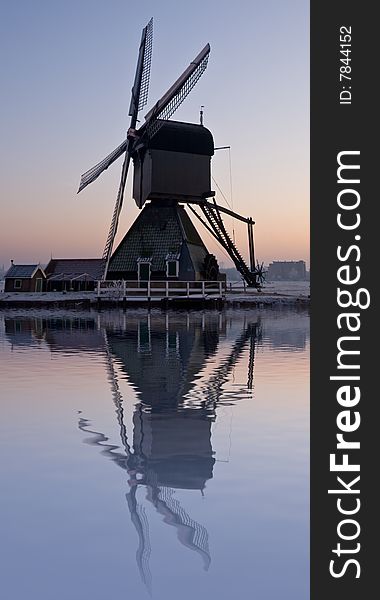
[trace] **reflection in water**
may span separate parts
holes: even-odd
[[[250,348],[248,386],[252,389],[255,341],[258,323],[245,324],[227,357],[209,373],[206,381],[192,397],[189,393],[194,387],[197,376],[209,358],[215,355],[219,344],[219,338],[225,334],[225,318],[212,314],[200,321],[176,317],[171,321],[168,313],[164,318],[156,319],[152,329],[150,314],[136,319],[117,332],[103,329],[108,371],[124,454],[120,453],[116,447],[107,444],[108,439],[105,435],[90,428],[89,422],[81,416],[78,427],[92,436],[85,442],[100,446],[103,453],[128,472],[130,490],[126,495],[127,503],[139,540],[136,558],[142,581],[151,590],[149,523],[144,508],[137,500],[137,487],[146,487],[146,498],[163,518],[164,523],[175,527],[179,543],[201,555],[204,569],[208,570],[211,560],[207,529],[187,513],[175,496],[175,489],[198,490],[203,493],[206,483],[213,475],[214,458],[211,442],[211,423],[216,419],[216,410],[223,387],[233,366],[248,344]],[[133,439],[131,447],[128,441],[121,394],[114,362],[135,387],[140,400],[133,413]]]
[[[175,495],[175,490],[199,490],[202,494],[208,480],[212,479],[215,460],[211,440],[211,425],[214,421],[225,383],[239,358],[245,350],[249,351],[247,382],[243,395],[252,391],[255,345],[260,333],[260,321],[244,319],[225,355],[215,366],[212,361],[226,335],[226,316],[221,313],[174,313],[158,314],[142,313],[101,322],[93,318],[59,318],[24,320],[5,319],[6,335],[14,346],[45,341],[53,352],[72,352],[81,349],[103,351],[118,424],[122,451],[119,446],[107,443],[109,439],[105,434],[92,428],[90,420],[80,414],[79,429],[90,435],[84,441],[101,449],[101,453],[127,472],[129,488],[126,498],[132,522],[138,535],[136,559],[141,579],[151,592],[149,523],[144,506],[137,499],[138,487],[145,487],[145,497],[162,517],[164,523],[175,528],[178,541],[184,546],[200,555],[205,571],[209,568],[211,559],[207,529],[188,514]],[[132,418],[132,441],[128,439],[118,372],[133,385],[139,401],[135,406]],[[222,403],[229,405],[238,395],[235,390],[233,399],[225,395]]]

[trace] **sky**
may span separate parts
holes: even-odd
[[[198,123],[200,105],[204,105],[204,124],[212,131],[216,147],[230,145],[231,151],[217,151],[212,161],[212,176],[234,210],[255,220],[255,246],[257,259],[266,263],[275,260],[309,260],[309,0],[194,0],[190,2],[163,0],[133,2],[129,0],[22,0],[1,2],[0,41],[0,140],[0,266],[8,267],[12,258],[17,263],[47,262],[50,258],[101,257],[106,239],[120,178],[121,158],[78,196],[79,176],[124,141],[129,124],[128,110],[142,28],[154,16],[153,54],[148,104],[139,115],[140,120],[172,84],[208,41],[212,45],[208,68],[172,119]],[[116,245],[140,211],[131,198],[132,174],[130,170]],[[245,225],[226,217],[226,223],[244,257],[248,254]],[[216,254],[223,267],[232,266],[228,258],[207,232],[202,237],[211,253]],[[214,183],[219,203],[226,206],[225,200]]]

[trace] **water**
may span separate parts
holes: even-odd
[[[147,312],[142,310],[130,312],[0,312],[1,440],[1,589],[6,600],[55,600],[146,599],[210,599],[304,600],[309,597],[309,325],[307,313],[283,310],[208,312]]]

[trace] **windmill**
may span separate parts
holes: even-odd
[[[129,110],[130,124],[125,140],[103,160],[82,175],[78,192],[94,181],[112,164],[120,157],[124,155],[120,184],[109,231],[103,254],[104,267],[103,279],[133,279],[148,280],[152,277],[158,279],[182,276],[181,279],[217,279],[219,271],[215,257],[208,252],[183,206],[184,203],[224,249],[248,285],[259,288],[263,280],[263,267],[255,263],[253,229],[254,221],[216,203],[215,194],[211,189],[211,177],[210,164],[214,149],[212,133],[201,124],[182,123],[169,120],[193,88],[206,69],[210,52],[210,44],[205,46],[176,81],[145,116],[145,122],[137,129],[138,113],[147,103],[152,52],[153,30],[153,18],[142,31],[136,71]],[[133,196],[138,207],[143,210],[113,255],[113,247],[122,206],[129,167],[132,158],[134,165]],[[250,266],[247,265],[227,230],[222,218],[222,212],[247,224]]]

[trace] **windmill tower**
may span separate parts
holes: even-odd
[[[104,268],[103,279],[118,279],[147,281],[151,279],[164,280],[175,278],[183,281],[200,280],[216,280],[219,276],[219,268],[216,259],[207,249],[185,208],[186,206],[225,250],[248,285],[259,288],[263,278],[263,269],[255,261],[253,230],[254,221],[217,204],[211,186],[211,158],[214,153],[214,144],[211,132],[201,124],[184,123],[169,120],[193,88],[207,67],[210,50],[210,45],[206,45],[177,80],[145,116],[145,122],[136,129],[138,113],[147,104],[152,49],[153,19],[143,29],[129,111],[131,119],[126,139],[101,162],[82,175],[78,192],[91,183],[118,158],[124,155],[121,179],[109,232],[103,254]],[[133,197],[141,212],[115,251],[113,247],[123,201],[128,170],[132,158],[134,168],[133,187]],[[250,266],[247,265],[227,230],[222,218],[222,212],[247,223]]]

